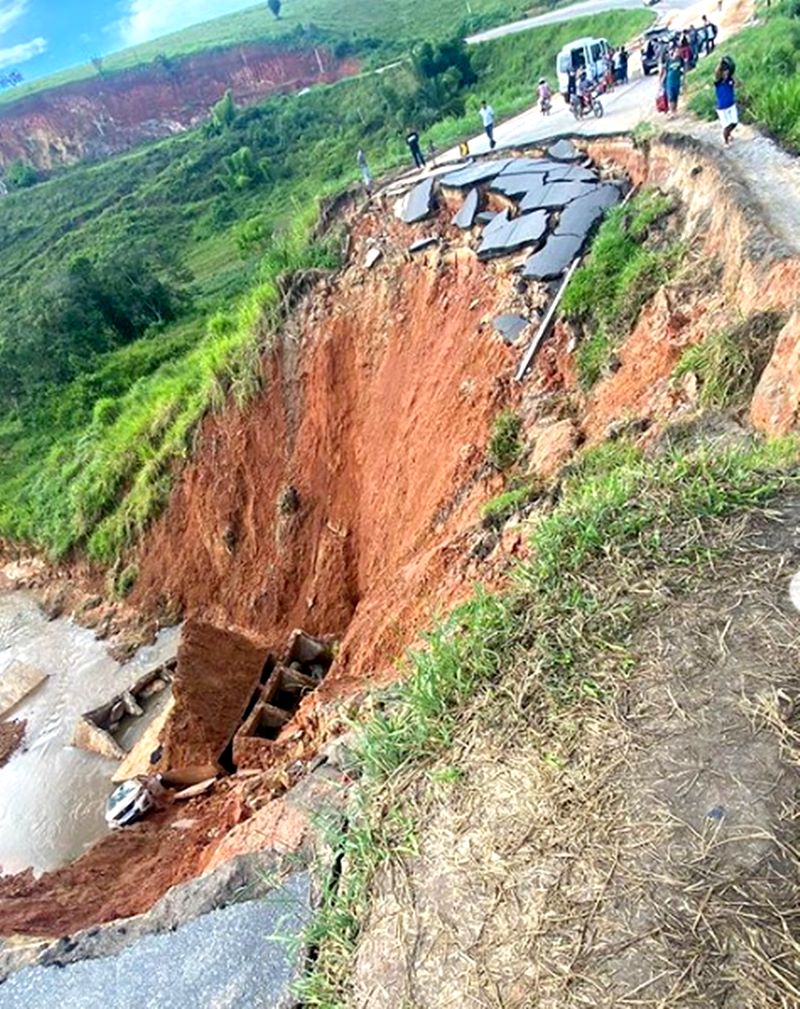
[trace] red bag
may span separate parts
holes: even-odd
[[[658,94],[656,100],[656,110],[661,113],[664,113],[668,111],[668,102],[666,92],[662,89]]]

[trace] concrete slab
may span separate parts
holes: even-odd
[[[475,223],[483,226],[487,225],[499,215],[495,212],[489,211],[478,212],[475,219]]]
[[[504,314],[494,318],[493,323],[495,329],[501,336],[506,344],[513,345],[530,323],[530,320],[522,316],[514,314]]]
[[[530,256],[526,262],[522,271],[522,276],[529,279],[544,281],[554,279],[560,276],[580,251],[586,239],[573,235],[554,235],[548,239],[543,249]]]
[[[578,150],[571,141],[564,139],[559,139],[547,149],[547,156],[557,161],[570,162],[581,160],[584,156],[582,152]]]
[[[278,1009],[295,1004],[291,989],[301,969],[305,952],[299,940],[312,912],[311,884],[308,872],[295,873],[263,899],[235,903],[208,913],[165,933],[145,935],[114,955],[57,966],[27,967],[11,975],[2,985],[2,1009],[29,1009],[34,1006],[79,1009],[101,1006],[105,1009],[181,1009],[204,1006],[220,1009]]]
[[[19,661],[13,661],[0,678],[0,717],[4,716],[26,697],[40,686],[48,678],[48,674],[26,663]]]
[[[486,259],[508,254],[541,241],[547,231],[548,217],[546,212],[537,210],[509,221],[507,212],[501,215],[485,229],[477,254],[480,259]]]
[[[622,198],[619,188],[612,184],[604,184],[594,188],[592,192],[577,199],[568,204],[562,212],[555,233],[560,235],[569,234],[584,237],[599,218],[603,216],[606,210],[617,203]]]
[[[401,219],[408,224],[419,222],[429,216],[433,208],[433,199],[435,179],[430,177],[425,179],[412,189],[406,200]]]
[[[463,230],[468,230],[473,227],[478,210],[479,202],[479,192],[477,188],[473,188],[468,193],[460,209],[452,220],[453,225]]]
[[[509,165],[509,159],[500,159],[496,160],[479,161],[471,165],[441,177],[441,185],[449,187],[464,188],[493,179]]]

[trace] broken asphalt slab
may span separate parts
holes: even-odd
[[[549,238],[543,249],[535,253],[528,258],[522,270],[522,276],[529,279],[544,281],[559,278],[582,248],[586,238],[575,235],[554,235]]]
[[[433,199],[435,179],[431,177],[424,180],[414,187],[408,195],[402,213],[402,220],[408,224],[419,222],[429,216],[433,208]]]
[[[197,1005],[217,1009],[287,1009],[296,1003],[292,988],[302,968],[304,951],[299,940],[312,915],[311,879],[307,871],[293,874],[263,899],[234,904],[211,912],[169,932],[145,936],[116,955],[60,966],[23,968],[0,986],[0,1005],[5,1009],[28,1009],[47,1006],[62,1009],[186,1009]]]
[[[493,179],[510,163],[508,158],[494,161],[481,161],[443,176],[440,183],[445,187],[464,188]]]
[[[473,227],[478,210],[479,202],[479,192],[477,188],[473,188],[467,195],[462,206],[452,220],[453,225],[463,230],[468,230]]]
[[[506,211],[491,222],[483,232],[482,241],[477,253],[479,260],[507,254],[529,245],[541,241],[547,231],[548,217],[546,212],[538,210],[510,220]]]
[[[595,188],[591,193],[580,197],[567,205],[561,213],[559,222],[555,231],[555,235],[576,235],[582,238],[586,236],[588,232],[597,220],[604,214],[607,209],[621,200],[621,193],[618,186],[611,184],[605,184]]]
[[[517,314],[504,314],[493,318],[493,325],[506,344],[513,345],[531,322],[527,319]]]
[[[422,251],[438,243],[438,238],[434,236],[428,236],[420,239],[411,244],[408,248],[408,252],[412,254]]]
[[[522,212],[538,209],[552,210],[561,209],[576,200],[592,193],[597,188],[594,184],[583,182],[554,182],[543,187],[540,191],[534,190],[524,196],[519,205]]]
[[[547,152],[548,157],[556,161],[571,162],[581,160],[584,156],[582,152],[578,150],[571,141],[564,139],[560,139],[548,147]]]

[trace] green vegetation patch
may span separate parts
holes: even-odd
[[[414,825],[404,806],[404,788],[416,794],[420,778],[433,779],[435,760],[451,770],[455,744],[474,730],[472,712],[480,722],[481,698],[505,688],[522,709],[562,727],[577,703],[605,704],[632,661],[626,646],[642,614],[642,592],[628,594],[629,585],[641,586],[645,571],[669,592],[669,586],[706,575],[714,555],[708,536],[698,536],[698,526],[766,503],[783,488],[799,485],[800,440],[793,438],[766,444],[759,441],[732,449],[704,444],[647,458],[627,442],[613,443],[585,453],[563,485],[559,503],[533,525],[530,560],[517,566],[514,588],[502,597],[482,592],[431,631],[426,648],[409,654],[404,682],[382,696],[362,726],[358,753],[363,776],[348,830],[333,838],[345,868],[339,882],[329,881],[322,910],[308,934],[316,957],[301,990],[305,1005],[333,1009],[349,1005],[352,958],[370,907],[370,886],[377,870],[388,860],[414,854]]]
[[[699,380],[699,402],[702,407],[720,409],[747,405],[770,358],[784,317],[778,312],[756,313],[733,328],[714,332],[701,343],[688,348],[682,356],[674,372],[676,379],[691,373]]]
[[[758,3],[757,22],[717,48],[716,56],[728,54],[735,58],[739,107],[743,120],[758,124],[791,150],[800,152],[800,2],[796,0],[781,0],[775,3]],[[709,59],[699,67],[694,78],[697,89],[690,103],[691,109],[708,120],[716,118],[713,78],[717,60]]]
[[[676,209],[673,199],[655,189],[646,189],[634,197],[628,205],[614,208],[600,227],[587,260],[575,273],[565,293],[561,308],[563,316],[580,327],[583,337],[577,353],[578,372],[583,389],[590,389],[603,374],[617,345],[629,334],[646,302],[677,271],[683,250],[667,226]]]

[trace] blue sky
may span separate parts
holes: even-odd
[[[254,0],[0,0],[0,76],[12,70],[18,70],[28,80],[79,63],[85,63],[93,55],[102,55],[229,12],[254,6]]]

